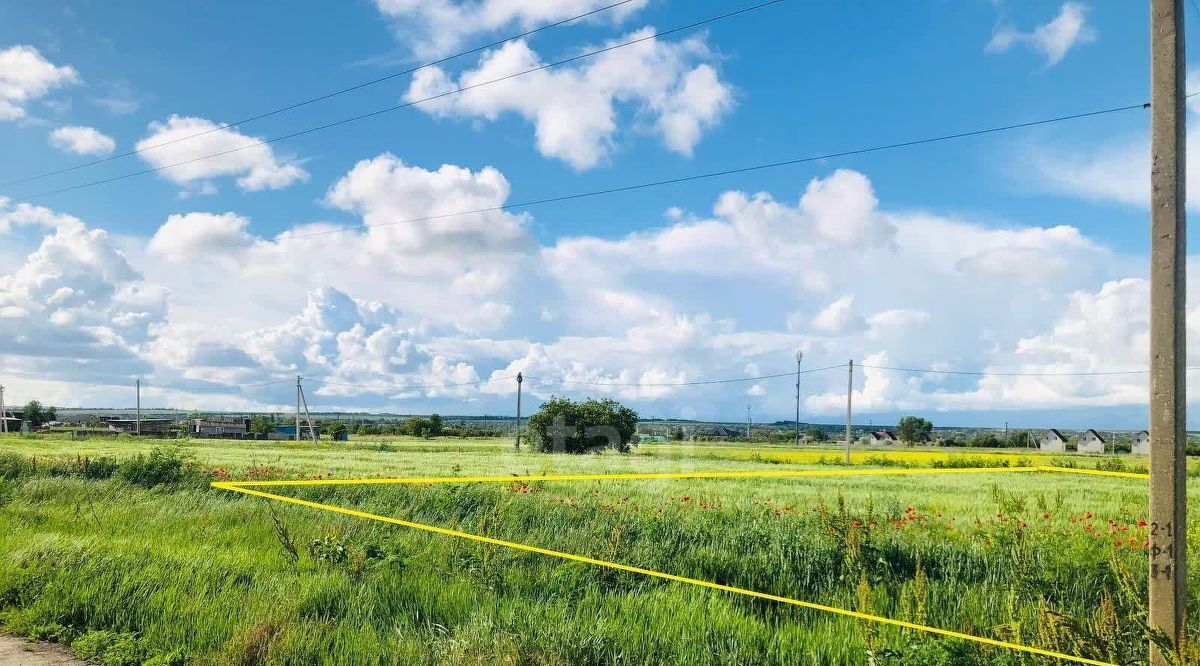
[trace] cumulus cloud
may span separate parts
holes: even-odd
[[[1003,53],[1017,45],[1025,46],[1042,54],[1045,58],[1047,66],[1053,66],[1062,60],[1071,48],[1077,45],[1094,41],[1097,33],[1087,22],[1087,6],[1074,2],[1066,2],[1061,7],[1058,16],[1026,33],[1010,25],[999,25],[984,50],[993,53]]]
[[[579,170],[589,169],[604,161],[614,149],[620,111],[625,107],[647,122],[646,131],[659,136],[670,150],[689,157],[706,130],[716,125],[733,106],[733,92],[708,61],[713,57],[702,38],[696,37],[674,43],[654,38],[587,59],[579,65],[532,71],[525,75],[425,102],[418,107],[436,116],[495,120],[510,112],[534,124],[539,153],[564,161]],[[435,66],[416,73],[405,98],[410,101],[425,99],[537,68],[545,64],[524,40],[517,40],[485,53],[475,68],[454,79],[444,70]],[[645,28],[606,45],[654,36],[653,28]]]
[[[250,242],[251,238],[246,229],[249,223],[248,219],[230,212],[218,214],[196,212],[170,215],[167,220],[155,233],[147,244],[147,252],[174,260],[190,258],[220,258],[226,256],[230,250],[240,249]]]
[[[259,137],[244,135],[231,128],[221,128],[218,124],[203,118],[172,115],[165,123],[152,122],[149,127],[149,134],[135,145],[140,157],[153,167],[162,169],[159,175],[179,185],[201,192],[213,189],[212,179],[236,175],[238,186],[245,191],[278,190],[308,178],[308,173],[293,161],[279,159],[270,145],[253,145],[263,140]],[[224,153],[211,158],[188,162],[188,160]],[[183,139],[203,133],[195,138]]]
[[[17,45],[0,51],[0,121],[18,120],[26,117],[25,103],[43,97],[55,89],[78,83],[80,79],[77,70],[69,66],[56,66],[45,58],[33,46]]]
[[[0,275],[0,337],[6,340],[0,356],[12,372],[34,374],[43,379],[84,379],[112,381],[146,368],[139,356],[139,348],[152,337],[152,330],[165,316],[165,292],[160,288],[146,284],[103,230],[89,228],[79,219],[25,204],[13,210],[0,204],[0,218],[5,226],[32,224],[48,230],[38,247],[11,273]]]
[[[301,307],[304,292],[329,287],[361,298],[403,305],[404,311],[433,323],[473,331],[496,330],[513,312],[507,292],[534,247],[523,216],[494,209],[505,204],[511,189],[507,179],[496,168],[469,169],[448,164],[432,170],[407,164],[389,153],[359,162],[327,190],[325,204],[355,214],[366,229],[347,230],[328,223],[297,224],[270,238],[254,234],[249,220],[236,214],[191,213],[171,216],[148,243],[149,259],[172,258],[178,263],[155,262],[147,271],[175,291],[181,319],[198,324],[208,312],[223,311],[253,324],[266,325],[270,318]],[[485,214],[449,215],[463,210],[490,209]],[[246,296],[231,302],[222,295],[232,292]]]
[[[448,165],[426,170],[385,153],[358,164],[329,187],[324,203],[358,216],[366,231],[321,223],[297,224],[270,238],[255,234],[251,220],[237,213],[196,212],[173,215],[145,242],[127,238],[121,253],[102,232],[42,207],[0,205],[0,233],[46,235],[39,248],[0,281],[0,334],[14,342],[0,358],[18,377],[32,374],[85,383],[119,382],[143,371],[150,380],[204,387],[172,403],[248,408],[288,401],[287,386],[243,389],[237,387],[301,374],[313,379],[309,394],[320,406],[359,406],[411,412],[425,408],[486,412],[509,406],[517,372],[525,373],[527,398],[611,396],[659,416],[726,418],[752,404],[755,414],[788,416],[795,396],[789,380],[681,386],[672,384],[788,372],[802,349],[807,369],[856,359],[855,408],[878,414],[900,411],[1079,408],[1144,404],[1139,376],[1096,379],[952,377],[895,373],[879,365],[998,371],[1086,371],[1145,367],[1145,282],[1135,277],[1145,262],[1113,253],[1070,227],[996,226],[924,212],[890,210],[878,201],[868,178],[856,172],[834,172],[795,187],[791,203],[765,193],[719,195],[708,217],[677,208],[660,229],[613,238],[573,237],[538,246],[528,233],[529,219],[495,210],[477,215],[437,217],[466,209],[495,209],[509,197],[508,180],[496,169]],[[804,376],[805,417],[826,418],[844,409],[845,373],[833,370]],[[1038,258],[1072,257],[1073,271],[1035,273],[1026,281],[1006,265]],[[817,293],[802,286],[813,271],[825,276],[826,290]]]
[[[854,299],[853,295],[847,295],[832,302],[817,314],[811,321],[811,327],[826,334],[839,335],[860,330],[866,326],[866,320],[855,311],[853,304]]]
[[[53,130],[49,136],[50,144],[59,150],[80,155],[89,155],[104,156],[112,153],[116,146],[115,140],[92,127],[78,126],[64,126]]]
[[[463,2],[452,0],[374,0],[378,10],[389,19],[398,37],[422,57],[434,57],[443,56],[459,49],[467,39],[475,35],[492,33],[498,30],[515,27],[520,30],[526,30],[596,10],[611,4],[610,0],[542,0],[530,3],[501,0],[470,0]],[[649,0],[637,0],[597,14],[595,19],[618,22],[645,6]]]

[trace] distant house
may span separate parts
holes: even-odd
[[[192,421],[190,431],[194,435],[243,435],[250,432],[250,419],[240,418],[197,418]]]
[[[1143,430],[1136,434],[1134,437],[1132,445],[1132,453],[1142,455],[1149,455],[1149,450],[1150,436],[1147,430]]]
[[[895,444],[897,440],[895,436],[892,432],[884,430],[879,431],[874,431],[870,433],[868,443],[872,445],[890,445]]]
[[[1095,429],[1087,429],[1079,438],[1077,446],[1077,450],[1082,453],[1104,453],[1106,449],[1106,441]]]
[[[1043,433],[1038,440],[1040,450],[1053,451],[1066,451],[1067,438],[1059,431],[1052,428]]]

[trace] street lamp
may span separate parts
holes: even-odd
[[[797,366],[796,375],[796,393],[795,416],[795,444],[798,448],[800,445],[800,387],[801,364],[803,357],[803,351],[797,350],[795,354]]]

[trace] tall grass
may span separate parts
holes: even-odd
[[[85,452],[111,462],[111,474],[84,476],[78,456],[46,459],[47,442],[36,465],[28,463],[34,447],[0,440],[16,457],[0,458],[0,621],[10,631],[70,643],[77,652],[102,663],[361,664],[753,664],[841,663],[914,664],[1045,664],[1040,658],[628,574],[210,489],[196,482],[204,475],[322,476],[339,471],[417,474],[657,470],[675,453],[665,446],[640,456],[563,457],[508,453],[505,442],[486,452],[389,441],[394,450],[212,444],[185,446],[187,457],[152,457],[109,449]],[[907,477],[575,482],[290,488],[287,494],[707,580],[1125,663],[1143,661],[1144,643],[1137,621],[1144,601],[1128,592],[1144,589],[1145,483],[1134,480],[1025,473]],[[725,469],[763,469],[762,462],[722,459]],[[709,446],[687,464],[714,469]]]

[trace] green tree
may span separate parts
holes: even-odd
[[[50,405],[50,407],[44,406],[37,400],[32,400],[23,407],[22,412],[24,421],[28,423],[31,428],[36,428],[49,421],[55,420],[56,416],[56,409]]]
[[[584,453],[605,448],[614,448],[622,452],[628,452],[637,426],[638,416],[636,412],[610,399],[599,400],[590,398],[581,402],[575,402],[567,398],[551,398],[528,420],[527,427],[531,443],[542,452]]]
[[[250,423],[250,432],[259,435],[265,435],[271,433],[274,429],[274,422],[272,418],[262,415],[258,415],[251,418]]]
[[[823,442],[827,440],[827,435],[825,431],[819,428],[811,427],[804,431],[803,435],[805,440],[815,442]]]
[[[915,416],[905,416],[898,421],[896,428],[896,433],[899,439],[907,443],[912,444],[928,442],[931,438],[933,426],[932,422],[921,417]]]
[[[998,448],[1003,446],[1003,441],[995,433],[989,432],[980,432],[975,434],[971,437],[969,445],[975,448]]]
[[[423,437],[429,436],[430,426],[430,421],[422,417],[413,416],[407,419],[404,423],[404,432],[410,436]]]
[[[444,424],[443,419],[439,414],[435,413],[428,418],[429,429],[428,433],[430,437],[437,437],[444,433]]]

